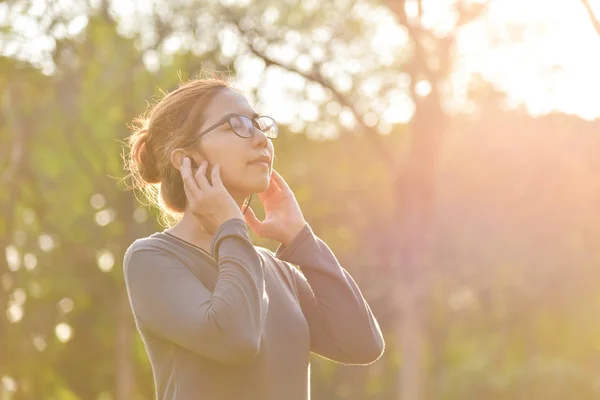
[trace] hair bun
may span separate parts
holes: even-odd
[[[157,162],[149,142],[149,135],[148,128],[142,128],[134,133],[134,138],[132,146],[132,160],[140,177],[146,182],[152,184],[161,182],[159,171],[157,167]]]

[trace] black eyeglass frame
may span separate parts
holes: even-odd
[[[260,118],[267,118],[272,121],[275,132],[274,136],[266,135],[272,139],[278,137],[278,127],[276,121],[271,117],[263,115],[256,115],[252,117],[242,114],[231,113],[224,116],[217,122],[204,130],[197,135],[195,135],[193,141],[197,140],[206,134],[226,123],[228,123],[233,132],[238,136],[242,138],[250,138],[247,136],[243,136],[236,131],[231,122],[233,117],[241,117],[249,119],[254,127],[264,133],[257,121]]]

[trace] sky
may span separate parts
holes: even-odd
[[[490,0],[488,12],[482,19],[461,31],[457,41],[457,67],[451,81],[457,104],[462,104],[468,83],[474,75],[480,75],[507,93],[512,106],[523,104],[533,116],[559,110],[588,119],[600,118],[600,36],[595,32],[580,0]],[[53,47],[52,40],[38,36],[36,25],[20,17],[14,27],[23,37],[18,57],[38,61],[46,73],[52,73],[53,67],[41,58]],[[424,24],[442,32],[452,23],[451,0],[424,0]],[[284,77],[281,72],[273,72],[262,82],[272,101],[266,105],[282,122],[293,119],[288,107],[280,107],[286,94],[280,83]],[[384,54],[386,49],[403,43],[402,33],[394,26],[392,17],[378,14],[372,18],[380,19],[380,28],[372,40],[374,50]],[[389,123],[410,119],[411,109],[408,99],[398,95],[398,99],[383,116],[389,115]],[[86,18],[76,17],[65,27],[65,33],[73,34],[85,28]],[[135,15],[128,1],[120,1],[115,8],[116,13]],[[0,39],[0,53],[15,56],[16,47]],[[240,82],[250,84],[256,79],[250,64],[245,76],[240,76]],[[302,115],[316,115],[308,101],[297,106],[304,108]],[[596,13],[600,17],[600,0],[589,0]],[[0,4],[0,22],[6,18],[5,5]],[[298,81],[287,79],[290,85],[301,85]],[[152,65],[152,56],[147,56],[147,65]],[[71,7],[74,17],[77,7]],[[60,0],[66,5],[72,1]],[[44,1],[33,0],[35,4]],[[515,37],[520,44],[514,44]]]
[[[596,33],[580,0],[493,0],[488,17],[465,31],[459,41],[460,67],[457,79],[463,79],[470,74],[479,73],[506,91],[515,103],[524,103],[532,114],[541,114],[557,110],[591,119],[600,117],[600,36]],[[526,22],[532,28],[522,35],[523,43],[515,46],[491,46],[495,35],[507,37],[507,26]],[[596,14],[600,19],[600,0],[589,0]]]

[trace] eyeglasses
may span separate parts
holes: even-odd
[[[216,123],[195,136],[194,140],[198,139],[202,136],[222,125],[228,123],[235,134],[243,138],[249,138],[253,136],[255,128],[264,133],[267,137],[272,139],[278,137],[278,128],[274,119],[267,116],[257,116],[253,118],[240,114],[228,114],[222,118]]]

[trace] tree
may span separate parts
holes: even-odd
[[[342,10],[337,20],[324,22],[321,15],[329,15],[326,5],[303,17],[301,40],[302,46],[293,62],[281,61],[269,48],[281,45],[281,38],[298,30],[294,27],[253,25],[248,22],[248,9],[229,13],[230,19],[242,36],[249,52],[263,60],[267,67],[272,66],[296,73],[308,81],[316,82],[329,93],[330,99],[351,112],[361,131],[368,137],[388,171],[393,189],[393,219],[385,229],[396,242],[390,250],[389,267],[394,274],[395,300],[402,315],[397,328],[397,338],[403,359],[399,385],[399,399],[422,399],[424,347],[426,316],[423,304],[426,287],[426,268],[427,244],[431,229],[432,205],[434,198],[434,175],[446,119],[442,107],[444,96],[442,88],[452,70],[454,44],[459,29],[475,19],[485,10],[484,4],[465,1],[456,2],[455,11],[458,16],[454,27],[442,35],[423,25],[424,3],[420,0],[415,2],[389,1],[386,5],[408,38],[406,46],[387,74],[377,64],[365,72],[352,74],[352,88],[360,87],[375,73],[391,86],[397,89],[402,86],[393,83],[403,77],[408,78],[408,88],[399,89],[407,91],[415,111],[410,124],[410,144],[405,156],[384,146],[377,129],[371,121],[377,113],[364,104],[364,99],[356,90],[341,91],[336,84],[336,76],[326,73],[330,64],[354,61],[354,56],[364,62],[368,55],[368,45],[364,45],[365,52],[356,55],[351,52],[353,42],[358,41],[359,31],[368,29],[352,11],[361,6],[365,13],[372,12],[369,2],[337,2],[331,6]],[[315,25],[329,30],[331,36],[327,44],[312,42],[307,35]],[[329,58],[307,57],[315,47],[328,49]],[[333,47],[348,48],[349,57],[342,56],[333,59]],[[406,11],[411,7],[417,10],[411,15]],[[297,67],[301,61],[308,65],[304,68]],[[348,26],[357,27],[358,32],[352,32]],[[383,90],[374,96],[386,94],[385,85]]]
[[[136,338],[120,266],[124,251],[134,240],[155,228],[131,192],[123,190],[118,183],[123,174],[121,162],[122,144],[128,133],[126,122],[144,110],[143,100],[154,95],[156,84],[168,88],[177,84],[178,74],[183,80],[197,72],[197,65],[187,53],[173,59],[157,73],[148,72],[143,62],[144,53],[137,48],[138,37],[125,37],[117,32],[117,24],[108,9],[109,2],[101,2],[96,9],[79,3],[75,9],[63,10],[58,3],[36,4],[12,2],[7,14],[12,18],[28,18],[53,45],[44,62],[53,68],[44,74],[28,63],[10,58],[1,58],[3,100],[1,135],[3,149],[13,149],[7,154],[6,173],[1,174],[6,190],[0,195],[2,214],[0,244],[7,252],[8,263],[1,263],[2,288],[0,299],[8,311],[1,320],[0,375],[15,384],[16,398],[95,398],[105,393],[116,399],[148,398],[152,396],[150,383],[137,390],[136,381],[152,382],[150,371],[140,368],[137,362],[142,345]],[[86,28],[77,34],[64,34],[72,12],[78,13]],[[143,50],[149,52],[161,47],[169,29],[163,26]],[[159,10],[155,10],[154,17],[160,26]],[[9,28],[4,31],[14,36],[19,34]]]
[[[595,15],[593,10],[588,0],[582,0],[582,2],[584,6],[592,24],[596,32],[600,35],[600,22]]]
[[[0,59],[2,104],[0,123],[0,178],[6,189],[0,193],[0,244],[8,257],[1,262],[0,377],[11,376],[18,387],[14,399],[57,398],[151,398],[152,378],[143,346],[134,330],[121,277],[120,260],[130,241],[159,229],[152,215],[120,184],[122,140],[128,135],[126,124],[146,107],[145,100],[189,77],[204,69],[228,70],[242,77],[248,62],[257,65],[252,85],[260,109],[268,100],[262,85],[272,73],[293,84],[285,98],[301,99],[277,141],[277,167],[292,185],[309,221],[361,283],[386,333],[388,348],[383,360],[367,368],[339,368],[333,363],[314,360],[313,398],[389,399],[394,398],[564,398],[567,387],[580,398],[593,398],[597,359],[592,351],[600,328],[594,322],[598,276],[594,272],[598,191],[595,125],[557,116],[537,121],[520,112],[501,112],[497,103],[502,96],[483,85],[483,94],[472,96],[478,106],[485,106],[485,123],[445,114],[446,82],[454,67],[453,49],[457,31],[485,10],[480,3],[457,2],[455,26],[441,32],[426,24],[429,2],[332,1],[322,4],[292,1],[224,4],[156,1],[134,3],[131,19],[116,15],[110,1],[76,4],[85,24],[79,33],[60,33],[74,18],[72,11],[60,8],[60,2],[46,2],[48,9],[30,11],[34,3],[10,1],[11,15],[30,16],[54,44],[47,64],[19,61],[17,55]],[[445,168],[438,168],[441,149],[445,149]],[[383,118],[410,109],[404,118]],[[6,25],[1,34],[15,34],[14,29]],[[268,248],[276,244],[255,240]]]

